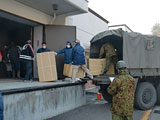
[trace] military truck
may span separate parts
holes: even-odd
[[[114,30],[108,30],[98,34],[95,36],[93,38],[90,42],[91,43],[90,50],[90,58],[98,58],[101,46],[107,42],[109,42],[114,45],[117,52],[118,60],[124,60],[126,63],[128,70],[129,74],[133,76],[135,79],[136,84],[135,99],[135,106],[143,110],[149,109],[153,107],[156,103],[160,104],[160,38],[155,36],[147,35],[143,35],[139,33],[133,32],[126,32],[121,29],[118,29]],[[107,92],[107,88],[109,85],[111,81],[116,75],[111,75],[113,76],[106,75],[108,76],[96,76],[94,77],[94,81],[96,81],[96,85],[100,85],[100,93],[101,91],[103,97],[106,101],[111,102],[112,98]]]

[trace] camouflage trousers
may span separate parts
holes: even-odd
[[[104,74],[105,73],[108,71],[110,63],[113,62],[114,64],[114,66],[117,62],[118,61],[117,56],[114,56],[110,57],[106,57],[106,65],[104,70]]]
[[[122,116],[114,114],[112,114],[112,120],[133,120],[132,117],[132,115],[128,116]]]

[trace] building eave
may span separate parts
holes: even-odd
[[[96,12],[90,8],[88,8],[89,13],[90,12],[102,20],[108,24],[110,22],[107,20]]]

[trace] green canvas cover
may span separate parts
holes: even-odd
[[[122,38],[123,42],[123,60],[125,61],[128,68],[160,68],[160,38],[155,36],[149,35],[144,35],[139,33],[133,32],[126,32],[121,29],[118,29],[114,30],[108,30],[100,33],[93,37],[94,38],[90,41],[91,43],[91,49],[93,44],[95,46],[94,42],[95,43],[99,41],[105,41],[105,37],[107,39],[112,38],[114,42],[113,36],[118,36],[118,38]],[[117,46],[121,44],[117,43]],[[94,49],[93,50],[94,52]]]

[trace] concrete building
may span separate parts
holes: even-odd
[[[23,46],[26,40],[30,39],[33,41],[33,45],[35,53],[41,45],[42,40],[48,42],[48,46],[51,50],[56,51],[65,47],[65,42],[68,40],[73,41],[76,39],[80,40],[83,46],[88,49],[91,38],[98,33],[108,29],[108,21],[102,17],[92,10],[88,8],[88,1],[86,0],[44,0],[5,0],[0,0],[0,22],[1,26],[0,33],[0,50],[4,44],[9,44],[12,40],[18,45]],[[58,69],[58,73],[62,74],[63,62],[63,54],[57,57],[58,61],[57,63]],[[36,60],[34,63],[34,77],[37,77]]]

